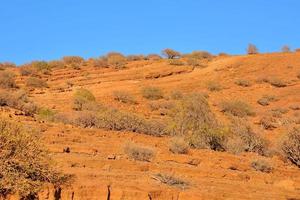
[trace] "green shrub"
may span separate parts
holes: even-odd
[[[63,174],[55,169],[48,153],[44,150],[40,139],[39,134],[34,134],[28,127],[24,127],[0,117],[0,142],[1,146],[0,157],[0,196],[5,197],[11,194],[18,194],[21,199],[37,199],[37,193],[48,183],[52,184],[56,187],[58,187],[69,182],[71,177]]]
[[[265,160],[259,159],[260,160],[256,160],[252,161],[251,166],[253,168],[257,171],[262,171],[260,172],[268,173],[272,172],[273,168],[269,162]]]
[[[282,153],[285,158],[289,160],[294,164],[299,167],[300,167],[300,128],[292,128],[294,129],[289,132],[288,132],[284,139],[282,141],[280,147]]]
[[[95,102],[96,98],[95,97],[89,90],[82,88],[78,89],[77,90],[74,94],[73,105],[73,109],[79,111],[83,110],[85,106],[85,105],[89,105],[89,103]]]
[[[179,137],[174,137],[170,140],[169,145],[169,149],[172,153],[179,154],[184,154],[188,153],[189,149],[189,145],[188,144],[184,139],[185,138]]]
[[[155,157],[155,153],[153,149],[132,143],[127,143],[124,148],[124,152],[129,156],[129,158],[140,161],[145,161],[149,162]]]
[[[164,98],[163,97],[163,93],[162,91],[159,87],[149,86],[147,87],[142,88],[142,96],[147,99],[152,100],[156,100]]]
[[[235,116],[239,117],[254,116],[255,114],[255,113],[250,105],[242,101],[238,100],[233,100],[235,101],[226,101],[222,102],[221,107],[221,111],[232,115]]]
[[[39,78],[31,77],[29,77],[26,81],[26,85],[27,87],[36,88],[41,88],[48,87],[47,82]]]
[[[134,104],[138,103],[137,102],[134,96],[128,92],[126,91],[114,91],[113,94],[115,100],[123,103]]]
[[[38,111],[38,118],[42,120],[53,121],[54,121],[54,119],[56,112],[48,108],[40,108]]]
[[[15,76],[12,72],[4,71],[0,71],[0,88],[16,88],[17,86],[15,80]]]

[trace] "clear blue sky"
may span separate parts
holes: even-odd
[[[255,43],[261,52],[278,51],[282,45],[287,44],[292,48],[300,47],[300,0],[294,0],[154,0],[14,0],[1,0],[0,5],[0,61],[12,61],[19,64],[35,60],[46,60],[57,59],[66,55],[78,55],[86,58],[98,56],[110,51],[118,51],[125,54],[152,53],[159,53],[163,48],[170,47],[182,52],[189,52],[193,50],[206,50],[214,53],[225,52],[235,54],[243,54],[248,43]]]

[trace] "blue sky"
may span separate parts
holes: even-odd
[[[214,53],[225,52],[233,54],[243,54],[248,43],[255,43],[261,52],[277,51],[286,44],[293,48],[300,48],[300,0],[294,0],[173,0],[45,0],[1,0],[0,5],[0,61],[11,61],[20,64],[35,60],[46,60],[57,59],[66,55],[77,55],[85,57],[96,57],[111,51],[118,51],[125,54],[152,53],[160,53],[162,49],[168,47],[183,52],[189,52],[195,50],[206,50]]]

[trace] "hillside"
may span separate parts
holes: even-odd
[[[20,123],[32,126],[41,131],[44,146],[48,149],[60,169],[69,174],[74,174],[76,178],[70,186],[61,186],[61,193],[57,199],[125,199],[190,199],[300,199],[300,169],[278,152],[278,144],[283,136],[294,127],[298,127],[300,123],[300,52],[294,53],[277,53],[235,56],[216,56],[209,59],[201,59],[199,66],[194,66],[181,57],[178,62],[166,59],[148,60],[140,59],[127,61],[123,68],[97,67],[91,59],[76,67],[67,66],[54,68],[44,73],[39,73],[37,77],[47,83],[47,87],[29,87],[27,81],[29,76],[22,74],[22,68],[9,68],[5,70],[16,74],[17,89],[1,89],[1,92],[25,90],[31,100],[40,108],[50,109],[49,113],[36,113],[27,117],[23,110],[9,106],[0,106],[2,115]],[[269,143],[267,153],[251,152],[234,153],[225,149],[204,149],[191,145],[187,153],[181,154],[172,153],[168,148],[173,137],[173,133],[158,134],[162,128],[155,123],[166,125],[170,120],[174,106],[180,103],[181,96],[199,93],[206,98],[213,115],[224,131],[230,128],[233,118],[240,118],[249,123],[254,132]],[[131,124],[116,124],[113,128],[106,125],[97,125],[98,121],[93,121],[94,110],[108,109],[112,118],[123,114],[129,118],[133,113],[142,118]],[[85,110],[74,110],[74,93],[81,88],[87,89],[95,96],[93,103]],[[156,154],[150,159],[140,161],[130,157],[130,153],[126,153],[126,149],[135,145],[148,148]],[[271,172],[255,170],[252,162],[256,160],[266,160],[272,167]],[[144,90],[150,87],[160,90],[160,97],[153,100],[145,98]],[[50,186],[39,193],[40,199],[54,199],[54,189]],[[244,102],[232,110],[224,106],[234,102]],[[130,128],[134,126],[140,126],[144,123],[150,127]],[[250,111],[241,111],[248,106]],[[80,119],[80,115],[88,117]],[[199,117],[207,115],[202,113]]]

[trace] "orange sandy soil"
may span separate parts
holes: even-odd
[[[110,199],[167,199],[184,199],[188,200],[197,199],[300,199],[300,169],[276,156],[266,159],[272,163],[274,170],[270,173],[264,173],[254,170],[250,165],[253,159],[263,158],[257,154],[247,153],[236,155],[224,152],[216,152],[208,150],[192,150],[186,155],[180,155],[172,154],[168,149],[169,136],[155,137],[135,133],[106,131],[99,129],[83,129],[68,125],[34,121],[30,118],[19,116],[18,120],[41,127],[45,145],[49,149],[57,163],[64,172],[76,175],[76,179],[72,186],[62,189],[62,199],[89,200],[107,199],[109,186],[110,192]],[[262,129],[258,123],[261,117],[266,115],[273,108],[286,108],[290,110],[281,120],[292,118],[298,112],[288,108],[292,105],[300,105],[300,79],[296,78],[300,70],[300,53],[274,53],[249,56],[239,56],[217,57],[208,63],[206,68],[200,69],[187,66],[170,66],[166,60],[156,61],[131,61],[124,70],[102,69],[97,69],[91,66],[82,67],[82,70],[62,69],[54,70],[51,76],[43,77],[48,80],[49,88],[31,91],[30,97],[39,105],[54,109],[66,113],[72,111],[72,96],[76,88],[83,87],[90,90],[96,97],[98,102],[125,110],[143,114],[143,116],[160,118],[159,113],[151,112],[148,106],[149,101],[141,98],[140,89],[144,86],[149,85],[160,86],[167,95],[173,90],[179,90],[185,93],[194,92],[205,92],[209,94],[209,102],[213,110],[219,119],[226,122],[226,116],[220,112],[220,104],[223,100],[240,99],[250,103],[255,110],[257,116],[248,118],[255,129],[275,144],[276,139],[280,137],[292,124],[279,123],[279,127],[272,131]],[[123,146],[129,141],[151,147],[156,150],[156,158],[150,162],[132,161],[124,153]],[[158,173],[168,173],[186,180],[190,185],[186,188],[177,188],[162,184],[153,177]],[[111,93],[115,90],[124,90],[129,91],[135,95],[138,101],[138,105],[127,105],[114,101]],[[286,81],[288,85],[282,88],[273,87],[268,83],[258,83],[257,79],[274,77]],[[278,96],[279,101],[273,102],[268,106],[261,106],[256,101],[266,94]],[[225,89],[217,92],[211,92],[206,89],[206,83],[211,80],[219,82]],[[245,79],[252,82],[252,87],[241,87],[233,83],[238,79]],[[52,190],[46,189],[40,195],[42,199],[54,199]],[[67,89],[66,80],[75,83],[73,87]],[[18,84],[22,86],[25,78],[18,76]],[[64,147],[70,147],[71,153],[63,153]]]

